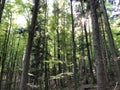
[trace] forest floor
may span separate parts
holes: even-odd
[[[53,83],[50,87],[50,90],[74,90],[74,85],[73,80],[69,80],[67,81],[65,80],[63,88],[62,86],[61,88],[59,84],[57,87],[57,84],[55,84],[54,80]],[[78,85],[78,90],[97,90],[97,85],[95,84],[82,84]]]

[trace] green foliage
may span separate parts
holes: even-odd
[[[41,1],[41,3],[39,7],[39,12],[35,29],[35,32],[33,44],[30,63],[29,76],[32,74],[31,76],[37,77],[38,79],[43,76],[45,77],[46,69],[47,68],[48,79],[50,80],[59,79],[63,79],[66,77],[73,76],[74,71],[73,68],[74,66],[73,61],[74,63],[72,48],[73,48],[72,44],[71,25],[71,15],[69,9],[70,6],[68,1],[67,0],[63,0],[63,4],[62,2],[60,7],[59,4],[57,0],[56,0],[53,6],[53,10],[49,15],[49,8],[46,3]],[[27,43],[28,37],[28,31],[30,23],[31,18],[31,14],[33,13],[32,3],[28,0],[27,3],[24,3],[23,0],[15,0],[12,3],[8,0],[5,6],[2,22],[0,25],[0,60],[3,58],[4,46],[6,36],[6,34],[7,36],[10,29],[10,33],[8,42],[5,53],[7,53],[5,63],[5,67],[4,71],[10,71],[17,75],[21,74],[22,68],[22,61],[24,57],[25,53],[25,48]],[[80,14],[79,18],[73,17],[75,18],[75,35],[76,49],[77,65],[80,70],[78,71],[85,74],[86,74],[86,78],[88,73],[87,74],[87,69],[89,69],[89,65],[87,51],[87,45],[85,41],[85,38],[84,31],[82,32],[82,26],[81,21],[78,26],[76,22],[80,21],[83,13],[81,9],[81,7],[79,7]],[[118,56],[120,53],[120,17],[119,17],[115,19],[110,19],[110,23],[112,30],[113,35],[115,42],[116,48],[118,52]],[[21,27],[21,25],[16,24],[16,19],[17,19],[19,15],[25,16],[25,20],[27,21],[26,26]],[[89,35],[88,33],[89,44],[89,48],[91,48],[91,57],[93,64],[95,63],[93,50],[93,46],[90,46],[90,35],[92,35],[92,31],[91,30]],[[108,14],[110,16],[112,8],[112,6],[108,3],[106,3]],[[86,9],[88,1],[84,0],[85,4],[84,11],[86,17],[89,13]],[[109,54],[108,40],[107,38],[106,40],[106,44]],[[61,65],[61,73],[59,73],[59,65]],[[88,24],[87,28],[92,28]],[[0,63],[0,71],[1,69],[1,60]],[[95,70],[96,66],[93,65]],[[93,40],[91,38],[91,44]],[[58,58],[59,54],[61,56]],[[59,41],[58,38],[58,34],[59,36]],[[15,62],[15,66],[13,65]],[[58,46],[59,43],[59,48]],[[60,52],[57,51],[59,50]]]
[[[120,54],[120,42],[119,44],[120,40],[120,25],[119,27],[120,21],[120,17],[116,17],[118,18],[111,20],[111,26],[112,30],[115,43],[117,51],[119,51]]]
[[[64,72],[66,73],[61,73],[55,76],[51,76],[50,79],[51,80],[56,79],[60,79],[71,76],[74,74],[71,72]]]

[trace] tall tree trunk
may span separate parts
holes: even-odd
[[[97,9],[96,0],[90,0],[91,11],[92,23],[93,35],[93,39],[94,51],[96,63],[97,77],[97,86],[98,84],[97,90],[109,90],[109,88],[107,76],[105,72],[105,69],[103,60],[102,51],[101,43],[100,40],[101,42],[100,35],[100,31],[98,21],[98,17],[96,9]]]
[[[60,54],[60,36],[59,29],[58,27],[56,31],[57,35],[57,59],[60,60],[61,59]],[[61,63],[58,63],[58,73],[62,73],[62,67]],[[62,86],[62,79],[60,79],[60,86]],[[58,18],[58,20],[59,20],[59,19]],[[57,22],[58,22],[58,21],[57,20]]]
[[[83,81],[84,73],[85,73],[84,70],[85,72],[84,66],[85,68],[84,58],[85,54],[84,45],[84,37],[83,28],[82,30],[82,35],[80,36],[80,40],[79,41],[80,45],[79,49],[81,56],[80,54],[81,58],[80,56],[80,63],[79,61],[80,65],[79,64],[80,68],[80,76],[79,76],[81,81],[82,79]]]
[[[59,16],[60,10],[58,1],[55,1],[56,6],[54,7],[55,11],[54,15],[55,15],[56,29],[56,33],[57,47],[57,59],[60,60],[61,58],[60,49],[61,51],[60,46],[60,34],[59,30],[60,30],[59,26],[60,22],[59,23],[60,17],[59,19],[60,14]],[[62,64],[60,63],[58,63],[58,73],[62,73]],[[60,82],[60,86],[62,86],[62,79],[60,79],[59,82]]]
[[[49,65],[46,61],[45,66],[45,90],[49,90]],[[45,60],[48,60],[48,42],[46,32],[47,34],[47,30],[44,30],[45,42],[45,49],[44,47],[45,51]],[[45,25],[44,26],[48,24],[47,17],[48,19],[47,6],[47,0],[45,0],[46,7],[45,8]]]
[[[45,90],[49,90],[49,75],[48,77],[49,73],[49,65],[46,61],[45,66]],[[48,60],[47,51],[47,47],[48,49],[47,44],[47,40],[46,42],[46,51],[45,56],[45,60]]]
[[[110,72],[108,70],[111,70],[110,62],[110,58],[112,58],[108,56],[108,52],[109,48],[108,50],[107,47],[106,37],[104,25],[102,17],[102,13],[100,16],[101,30],[102,36],[101,34],[102,41],[103,47],[104,45],[103,50],[103,55],[105,59],[105,64],[108,72]]]
[[[103,12],[105,25],[106,26],[106,30],[108,35],[108,37],[110,48],[110,52],[111,50],[112,57],[114,61],[116,72],[116,80],[119,84],[118,83],[117,89],[120,90],[120,71],[118,63],[119,63],[118,60],[116,51],[113,37],[111,29],[108,18],[107,13],[107,11],[103,0],[100,0],[101,6]]]
[[[93,72],[92,63],[91,58],[89,45],[88,40],[88,36],[86,28],[86,25],[84,23],[85,36],[86,40],[87,52],[89,64],[90,74],[93,81],[91,82],[94,83],[95,82],[95,78]]]
[[[29,65],[30,57],[32,46],[34,35],[35,31],[35,27],[37,18],[37,14],[39,9],[39,0],[35,0],[35,3],[33,8],[34,8],[32,17],[31,24],[29,28],[29,32],[28,43],[27,42],[25,57],[23,61],[23,69],[22,73],[20,86],[20,90],[27,90],[28,75]]]
[[[74,28],[74,24],[73,11],[72,0],[70,0],[71,2],[71,13],[72,27],[72,41],[73,53],[73,57],[72,57],[74,65],[74,90],[77,90],[77,83],[78,85],[77,80],[77,70],[78,72],[77,68],[76,55],[76,46],[75,39],[75,35],[74,31],[75,33]]]

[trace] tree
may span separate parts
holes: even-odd
[[[35,0],[33,10],[33,11],[32,15],[33,13],[32,17],[31,24],[29,27],[29,33],[28,42],[26,48],[25,56],[23,62],[23,69],[21,79],[20,90],[27,90],[28,75],[29,66],[30,56],[30,55],[32,47],[33,40],[35,31],[35,28],[37,17],[38,12],[39,8],[39,0]]]
[[[115,64],[115,69],[117,73],[116,74],[116,82],[120,83],[120,74],[119,70],[120,72],[118,59],[117,55],[114,41],[111,29],[109,21],[107,14],[107,11],[103,0],[100,0],[101,7],[103,12],[104,20],[106,28],[107,34],[108,34],[108,38],[109,42],[111,55],[114,61],[113,63]],[[119,90],[120,89],[120,85],[118,83],[117,89]]]
[[[74,1],[70,0],[71,2],[71,13],[72,27],[72,47],[73,51],[72,52],[73,56],[72,57],[74,65],[74,89],[77,90],[77,83],[78,85],[77,80],[77,70],[78,72],[77,68],[76,55],[76,46],[75,39],[74,26],[74,22],[73,9],[72,2]]]
[[[108,12],[107,16],[107,11],[113,12],[116,8],[112,11],[111,5],[103,0],[59,0],[54,0],[53,2],[46,0],[34,0],[31,4],[31,0],[0,0],[1,4],[5,1],[5,6],[2,12],[0,28],[0,82],[1,90],[18,90],[20,87],[20,90],[34,90],[42,89],[49,90],[57,90],[61,89],[68,90],[89,89],[93,90],[93,88],[97,89],[96,85],[98,86],[98,90],[109,90],[114,87],[119,90],[119,76],[120,78],[119,71],[119,59],[118,55],[120,54],[120,30],[119,22],[120,17],[117,16],[113,18]],[[0,4],[0,9],[2,9],[1,6]],[[26,25],[28,27],[26,30]],[[21,71],[23,67],[23,72]],[[51,10],[52,5],[53,9]]]
[[[87,53],[88,57],[89,65],[91,78],[94,80],[91,82],[95,83],[95,78],[93,73],[92,62],[90,52],[88,39],[88,36],[86,28],[86,23],[84,23],[85,36],[86,40]]]
[[[12,24],[12,15],[10,11],[10,17],[9,18],[10,24],[8,30],[6,31],[3,45],[2,52],[1,64],[1,68],[0,79],[0,88],[1,90],[3,76],[4,71],[5,67],[5,63],[7,56],[8,51],[7,51],[10,39],[10,36]]]
[[[95,0],[90,0],[91,13],[92,21],[93,36],[93,40],[94,50],[96,63],[96,67],[97,73],[96,71],[97,77],[97,86],[98,84],[97,90],[109,90],[108,81],[106,74],[104,63],[104,59],[102,55],[102,47],[101,43],[100,32],[98,20],[97,9],[97,1]]]

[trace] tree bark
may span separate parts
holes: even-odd
[[[45,90],[49,90],[49,65],[46,61],[45,66]],[[45,52],[44,50],[45,54],[45,60],[48,60],[48,42],[46,32],[47,34],[47,30],[44,30],[45,42]],[[49,24],[48,23],[47,18],[48,18],[47,7],[47,0],[45,0],[46,4],[45,11],[45,15],[44,13],[45,17],[45,25]]]
[[[117,87],[118,90],[120,90],[120,71],[118,63],[117,53],[116,52],[115,45],[112,33],[109,21],[107,14],[107,11],[103,0],[100,0],[101,7],[103,12],[104,20],[106,28],[106,29],[108,36],[109,43],[110,47],[110,52],[111,50],[112,57],[114,61],[116,72],[116,82],[118,82],[119,83]]]
[[[39,8],[39,0],[35,0],[34,8],[32,17],[31,24],[29,28],[29,32],[28,43],[27,42],[25,57],[23,61],[23,70],[21,78],[20,89],[21,90],[27,90],[28,75],[29,65],[30,57],[32,46],[34,36],[35,30],[35,28],[37,17],[38,12]]]
[[[100,40],[101,42],[100,35],[100,31],[98,21],[98,17],[96,9],[97,9],[96,0],[90,0],[91,11],[92,23],[93,34],[93,38],[94,52],[96,63],[96,67],[97,73],[96,71],[97,77],[97,86],[98,84],[97,90],[109,90],[109,88],[107,76],[105,72],[104,61],[103,63],[102,48],[101,44]]]
[[[92,62],[90,52],[89,44],[88,40],[88,36],[86,28],[86,25],[84,23],[84,28],[86,41],[87,52],[89,64],[89,66],[90,72],[89,70],[92,80],[93,80],[92,83],[96,82],[95,81],[95,78],[93,72]]]
[[[73,57],[72,55],[74,66],[74,90],[77,90],[77,84],[78,86],[77,79],[77,68],[76,55],[76,48],[75,37],[75,33],[73,32],[75,32],[74,28],[74,24],[73,11],[72,0],[70,0],[71,2],[71,13],[72,27],[72,41],[73,53]]]

